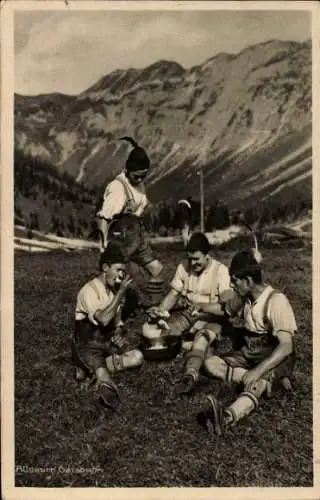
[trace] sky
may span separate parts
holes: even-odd
[[[15,59],[15,92],[26,95],[35,95],[44,93],[59,92],[75,95],[85,90],[103,76],[117,69],[143,68],[161,59],[174,60],[186,68],[199,64],[221,52],[236,54],[247,46],[273,39],[302,41],[311,38],[311,15],[305,11],[163,11],[63,11],[16,11],[14,21]]]

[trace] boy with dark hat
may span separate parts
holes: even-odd
[[[171,288],[158,307],[151,308],[148,312],[150,317],[149,321],[164,318],[167,330],[163,335],[180,337],[185,334],[190,334],[193,340],[190,352],[188,352],[182,377],[176,385],[175,390],[178,395],[190,393],[194,388],[199,378],[199,372],[208,353],[209,347],[219,338],[222,328],[221,321],[224,317],[223,304],[230,295],[230,280],[227,267],[215,259],[210,254],[210,244],[205,234],[201,233],[193,233],[186,247],[187,259],[179,264],[171,284]],[[180,299],[181,303],[177,311],[171,312]]]
[[[233,257],[229,270],[232,286],[237,296],[226,304],[225,309],[229,317],[242,317],[244,328],[238,331],[237,341],[241,340],[242,345],[240,349],[224,355],[208,357],[204,363],[204,368],[208,376],[212,377],[242,386],[243,390],[240,395],[228,408],[224,408],[218,399],[213,395],[207,396],[208,409],[198,415],[199,423],[205,426],[210,433],[223,434],[228,427],[234,425],[241,419],[258,407],[259,401],[263,394],[270,391],[273,383],[278,380],[287,389],[291,388],[290,377],[293,371],[295,355],[294,350],[294,336],[297,329],[295,317],[289,301],[285,295],[263,282],[260,261],[251,251],[243,251],[238,253]]]
[[[78,381],[83,380],[89,375],[96,378],[100,396],[106,405],[115,409],[119,394],[117,387],[112,379],[113,373],[140,366],[143,361],[143,356],[140,350],[130,346],[123,332],[123,325],[121,315],[121,309],[125,298],[125,294],[131,283],[130,277],[125,275],[126,266],[123,255],[119,247],[110,243],[100,258],[100,274],[82,287],[78,294],[75,313],[75,328],[72,346],[73,358],[76,368],[76,374]]]
[[[101,243],[101,251],[105,249],[109,240],[117,240],[121,245],[128,259],[145,268],[150,276],[148,291],[155,296],[156,302],[163,292],[163,281],[160,277],[163,267],[161,263],[154,257],[151,249],[146,241],[142,218],[148,203],[144,182],[150,167],[150,159],[144,150],[131,137],[124,137],[120,139],[129,142],[133,147],[126,161],[125,168],[115,179],[106,186],[102,205],[97,214]]]

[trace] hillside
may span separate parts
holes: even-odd
[[[37,230],[54,233],[61,236],[67,235],[75,237],[87,237],[90,233],[93,217],[93,210],[96,200],[96,193],[74,180],[67,172],[60,172],[48,162],[27,156],[15,150],[14,167],[14,195],[15,225],[23,225],[30,231],[23,236],[33,238]],[[15,230],[15,237],[19,235]]]
[[[92,187],[100,186],[121,169],[129,147],[115,140],[123,135],[132,135],[149,152],[153,167],[148,179],[150,195],[153,201],[198,193],[199,179],[195,172],[203,166],[207,199],[217,199],[235,207],[253,205],[257,200],[290,199],[296,195],[311,199],[312,146],[311,141],[311,42],[282,42],[274,40],[248,48],[236,55],[220,54],[189,70],[172,61],[159,61],[146,68],[119,70],[103,77],[94,85],[76,97],[55,94],[35,97],[15,96],[15,147],[21,151],[49,160],[62,172],[66,171],[76,179]]]

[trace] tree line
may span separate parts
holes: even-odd
[[[245,223],[249,225],[255,225],[257,222],[262,227],[267,225],[293,220],[302,215],[307,215],[309,210],[312,210],[312,201],[308,196],[298,195],[290,199],[281,196],[274,200],[262,204],[258,204],[244,208],[232,209],[224,202],[217,201],[204,207],[204,227],[206,232],[224,229],[233,224]],[[147,232],[157,235],[172,235],[179,231],[179,220],[177,216],[177,202],[160,202],[149,207],[144,216],[144,224]],[[200,204],[198,200],[192,200],[193,214],[193,225],[196,229],[200,227]]]

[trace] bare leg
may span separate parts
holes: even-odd
[[[186,223],[182,229],[181,234],[184,246],[186,247],[190,238],[191,234],[191,229],[189,225],[187,224]]]
[[[156,260],[151,261],[150,263],[146,264],[145,269],[147,270],[151,277],[150,280],[157,280],[159,277],[163,269],[163,266],[160,261]]]
[[[142,365],[144,360],[143,355],[141,351],[137,349],[132,350],[127,352],[123,354],[114,354],[106,358],[106,365],[109,373],[114,374],[114,373],[124,371],[130,368],[136,368]]]
[[[102,253],[105,249],[107,244],[108,230],[108,223],[105,219],[101,218],[97,218],[97,225],[99,233],[99,237],[100,253]]]
[[[200,370],[207,355],[209,346],[221,334],[221,326],[218,324],[210,324],[210,329],[209,326],[198,331],[195,336],[191,350],[187,353],[184,374],[182,378],[182,381],[177,384],[176,389],[176,394],[186,394],[192,391],[199,378]]]
[[[145,270],[146,269],[149,275],[149,280],[146,289],[148,306],[151,306],[159,304],[164,294],[164,282],[161,276],[160,276],[163,269],[163,265],[157,260],[154,260],[149,263],[145,265]]]

